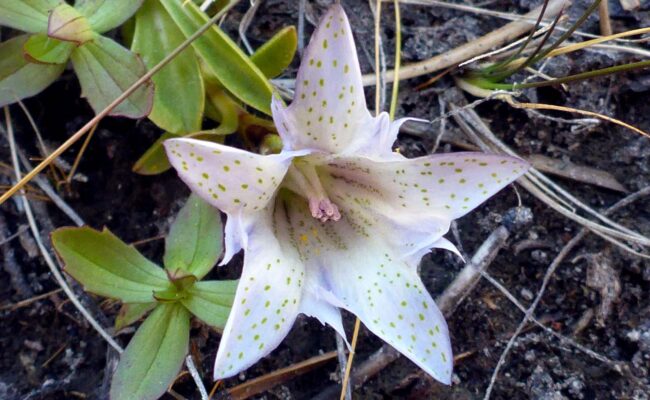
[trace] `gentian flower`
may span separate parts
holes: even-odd
[[[274,98],[271,111],[285,148],[279,155],[260,155],[218,144],[190,139],[173,139],[165,142],[168,157],[184,182],[196,193],[226,214],[224,265],[241,249],[245,249],[243,270],[236,297],[220,343],[214,370],[215,379],[226,378],[242,371],[276,348],[291,328],[298,314],[312,315],[344,335],[340,309],[351,311],[372,331],[442,383],[450,383],[453,359],[447,324],[416,272],[419,260],[434,247],[458,252],[444,236],[453,220],[469,212],[527,170],[527,164],[519,159],[479,153],[454,153],[407,159],[391,149],[403,120],[391,122],[385,112],[374,118],[367,110],[356,51],[349,22],[341,6],[335,3],[324,15],[307,48],[298,73],[294,100],[288,108]]]

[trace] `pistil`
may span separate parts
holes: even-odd
[[[294,160],[293,164],[290,168],[285,182],[288,188],[301,195],[307,199],[310,211],[313,217],[322,222],[326,222],[330,220],[337,221],[342,217],[336,205],[330,201],[322,185],[319,177],[313,165],[301,160]]]

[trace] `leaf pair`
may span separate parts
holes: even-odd
[[[124,352],[116,370],[111,388],[111,399],[156,399],[165,391],[180,369],[188,349],[190,324],[190,316],[194,315],[206,323],[220,329],[225,325],[234,297],[237,281],[200,281],[216,263],[222,252],[222,226],[219,212],[193,194],[177,216],[166,239],[164,259],[165,269],[160,268],[107,230],[97,231],[88,227],[58,229],[52,235],[52,243],[65,264],[65,270],[83,285],[86,291],[123,301],[123,306],[116,320],[116,329],[120,329],[138,320],[153,310],[138,330]]]
[[[0,24],[30,33],[9,40],[0,44],[0,107],[34,95],[43,90],[58,78],[70,59],[81,84],[82,96],[86,97],[95,112],[101,111],[145,73],[145,66],[137,56],[111,39],[100,34],[120,25],[134,13],[141,4],[143,0],[77,0],[74,8],[61,0],[3,0],[0,4]],[[110,115],[120,115],[132,118],[142,118],[150,112],[154,93],[153,85],[147,82],[112,111]]]
[[[148,117],[158,126],[167,132],[149,148],[133,167],[134,172],[149,175],[161,173],[171,168],[161,145],[164,140],[175,137],[188,136],[222,143],[222,136],[246,129],[240,123],[240,117],[247,115],[243,105],[249,106],[270,116],[272,89],[268,79],[279,75],[292,61],[297,45],[295,27],[289,27],[282,30],[266,43],[250,58],[216,25],[192,43],[192,48],[186,50],[152,78],[156,86],[153,110]],[[142,55],[145,64],[150,68],[158,62],[208,21],[208,17],[192,2],[179,2],[175,0],[146,0],[136,15],[136,23],[132,50]],[[219,128],[201,132],[201,122],[204,115],[220,123]]]

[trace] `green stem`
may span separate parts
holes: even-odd
[[[535,35],[536,32],[540,25],[542,19],[545,13],[549,0],[545,0],[539,15],[533,28],[530,34],[522,45],[518,49],[517,51],[505,60],[496,63],[490,66],[483,69],[484,74],[489,74],[502,68],[505,68],[508,64],[516,59],[526,48]]]
[[[560,18],[561,12],[555,20],[554,19],[553,25],[538,47],[528,59],[520,65],[513,69],[509,70],[489,76],[489,79],[494,82],[498,82],[531,65],[541,60],[558,47],[572,35],[599,6],[601,0],[595,0],[573,25],[557,40],[551,45],[545,49],[540,49],[550,36]]]
[[[473,78],[466,80],[471,84],[485,89],[504,90],[510,90],[551,86],[592,78],[604,76],[616,73],[623,72],[650,67],[650,60],[627,64],[609,67],[568,76],[547,81],[534,82],[518,84],[519,83],[497,83],[481,78]]]

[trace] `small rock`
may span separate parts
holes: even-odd
[[[585,384],[581,379],[577,377],[572,377],[574,378],[569,378],[569,381],[567,386],[568,388],[569,393],[573,396],[580,399],[584,398],[583,390],[585,389]]]
[[[535,261],[541,264],[548,264],[549,258],[547,252],[540,250],[533,250],[531,253],[531,258]]]
[[[526,288],[522,288],[524,289],[521,289],[520,293],[523,298],[529,301],[533,299],[534,297],[533,293],[528,289]]]
[[[539,400],[564,400],[565,398],[556,387],[557,386],[550,374],[544,370],[539,364],[534,370],[532,374],[527,381],[526,390],[530,399]]]
[[[44,349],[43,346],[40,341],[38,341],[24,340],[23,344],[29,349],[38,352],[42,351]]]

